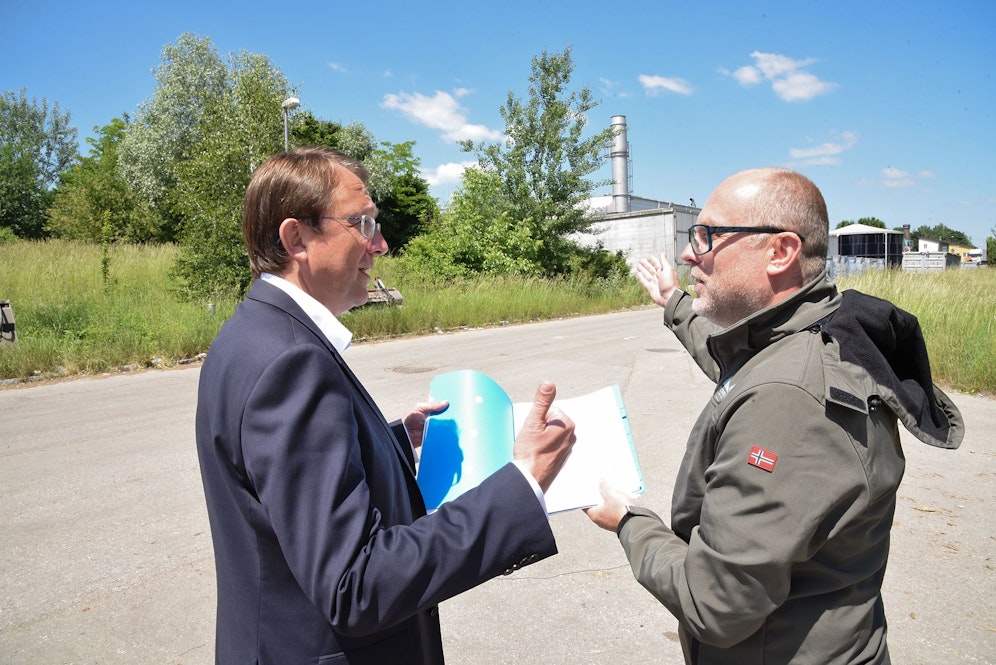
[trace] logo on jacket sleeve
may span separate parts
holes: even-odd
[[[747,461],[749,464],[762,469],[768,472],[773,472],[776,463],[778,458],[777,454],[763,449],[757,446],[752,446]]]

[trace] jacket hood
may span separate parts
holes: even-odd
[[[944,448],[958,448],[964,436],[964,423],[960,412],[948,396],[933,383],[927,350],[917,318],[912,314],[896,307],[890,302],[853,290],[842,291],[840,307],[822,324],[822,331],[837,341],[841,361],[862,367],[882,391],[881,397],[891,406],[907,429],[925,443]]]
[[[826,339],[834,342],[842,364],[860,367],[873,384],[862,389],[851,371],[827,377],[827,399],[865,410],[872,407],[879,398],[892,409],[905,427],[921,441],[941,448],[958,448],[964,436],[964,422],[959,411],[950,398],[933,383],[926,346],[917,318],[887,301],[851,289],[838,293],[835,285],[827,280],[825,272],[789,298],[709,337],[709,349],[723,376],[730,376],[751,356],[779,340],[804,330],[821,331]]]

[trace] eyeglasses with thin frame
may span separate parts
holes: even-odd
[[[343,217],[320,217],[315,219],[321,220],[344,221],[354,222],[348,225],[358,229],[363,237],[368,240],[373,239],[375,233],[381,231],[381,225],[371,216],[364,214],[359,216]]]
[[[700,256],[708,253],[713,250],[713,235],[728,233],[759,233],[770,234],[787,232],[796,234],[801,242],[805,242],[805,238],[797,232],[786,229],[768,226],[714,226],[698,224],[688,227],[688,237],[689,244],[695,256]]]
[[[334,217],[301,218],[304,219],[344,221],[354,222],[348,226],[354,227],[359,229],[361,235],[367,240],[373,239],[375,233],[381,231],[381,224],[369,215],[365,215],[338,218]],[[277,246],[282,245],[279,236],[276,241]]]

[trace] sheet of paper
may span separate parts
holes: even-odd
[[[556,400],[554,404],[574,421],[577,440],[565,465],[545,495],[548,512],[552,513],[597,505],[601,499],[599,485],[603,479],[616,488],[633,494],[642,493],[645,488],[626,413],[618,386],[613,385],[583,396]],[[515,431],[518,432],[531,406],[531,402],[514,404]]]

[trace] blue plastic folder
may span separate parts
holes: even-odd
[[[511,460],[515,436],[531,407],[531,403],[514,404],[499,384],[483,373],[472,370],[460,370],[436,376],[430,384],[431,400],[448,400],[449,406],[444,412],[428,417],[424,434],[417,480],[427,507],[430,512],[474,487]],[[599,484],[603,478],[618,489],[635,494],[645,491],[643,479],[620,390],[613,385],[580,397],[556,400],[555,405],[575,422],[577,441],[565,465],[545,495],[548,512],[552,513],[595,505],[600,501]]]

